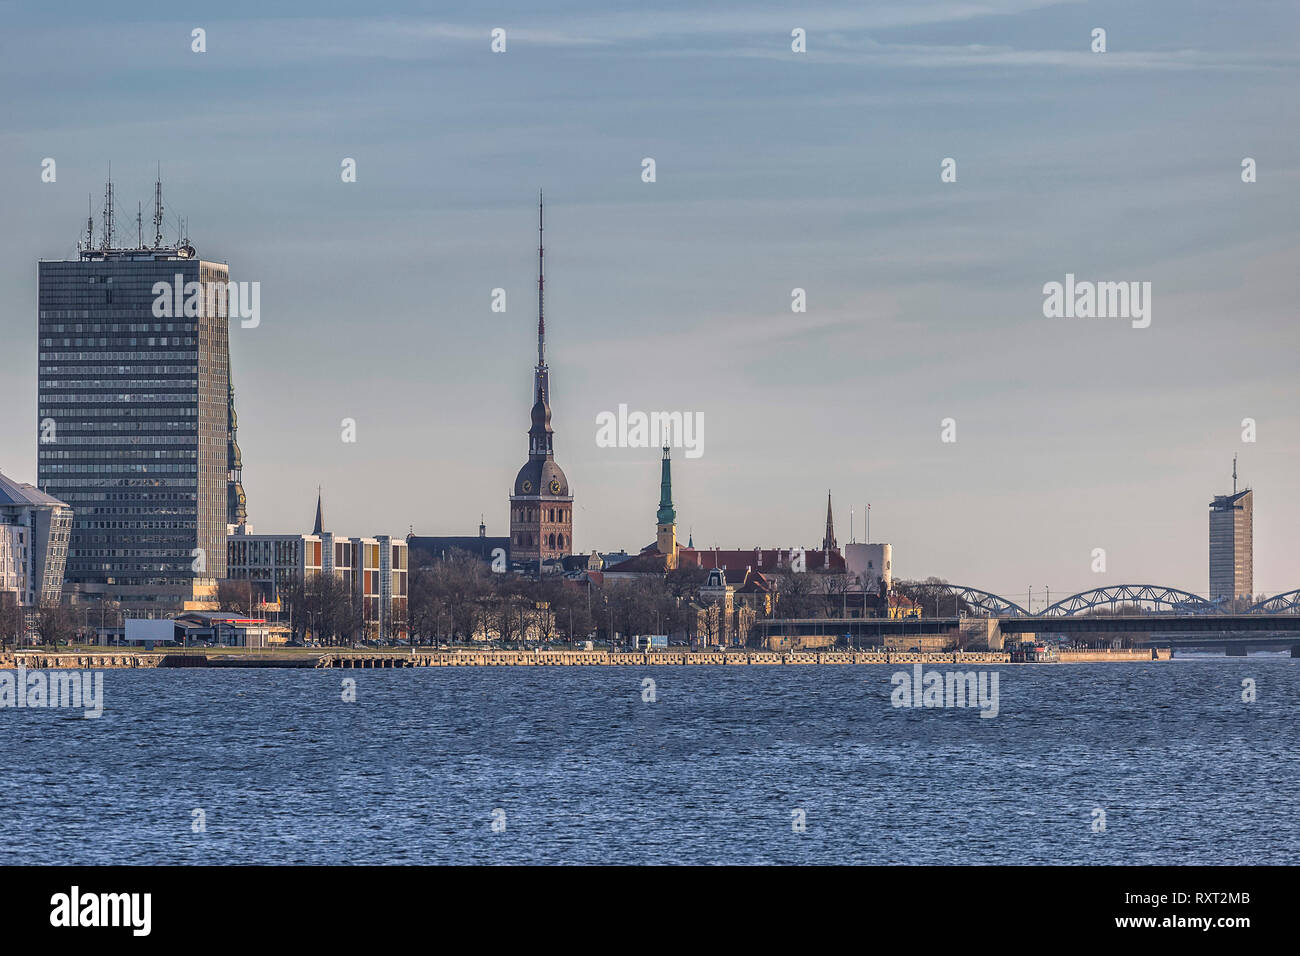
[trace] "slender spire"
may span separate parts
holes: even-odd
[[[543,194],[539,189],[539,242],[538,253],[539,257],[538,278],[538,370],[543,372],[546,368],[545,355],[544,292],[544,245],[543,240],[544,218]]]
[[[542,195],[539,190],[539,242],[538,289],[539,293],[538,308],[538,363],[535,369],[534,388],[534,402],[532,410],[532,426],[530,430],[530,458],[549,458],[552,453],[552,441],[551,412],[549,402],[549,373],[545,360],[545,330],[543,306],[544,274],[544,248],[542,242],[543,224],[543,212]]]
[[[837,551],[837,543],[834,536],[832,511],[831,502],[831,493],[828,488],[827,516],[825,536],[823,542],[823,551],[828,552]]]
[[[312,534],[316,535],[320,535],[324,533],[322,504],[321,488],[318,484],[318,499],[314,526]]]
[[[1233,491],[1234,497],[1237,493],[1237,485],[1238,481],[1237,466],[1237,455],[1234,454],[1233,471]]]

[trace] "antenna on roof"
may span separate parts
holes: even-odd
[[[113,193],[113,185],[111,177],[111,161],[109,167],[109,175],[105,192],[104,223],[104,233],[102,247],[107,250],[113,247],[114,226]]]
[[[161,167],[159,161],[157,177],[155,183],[155,207],[153,219],[155,230],[154,248],[159,248],[162,244],[162,238],[161,229],[163,218],[163,210],[161,180]]]
[[[142,226],[142,204],[138,201],[137,221],[138,243],[138,248],[143,249]]]
[[[88,194],[88,215],[86,229],[85,249],[89,249],[93,247],[93,222],[92,199],[91,194]]]
[[[1233,491],[1234,497],[1237,493],[1237,484],[1238,480],[1237,467],[1237,455],[1234,453],[1233,468]]]

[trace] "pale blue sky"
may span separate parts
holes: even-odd
[[[1024,1],[828,5],[552,4],[279,4],[227,3],[197,15],[179,4],[0,4],[0,194],[8,225],[0,236],[0,468],[21,481],[35,478],[36,259],[69,256],[111,160],[121,209],[148,198],[160,159],[169,209],[186,216],[199,254],[230,262],[232,278],[262,282],[262,326],[231,334],[251,520],[258,530],[306,530],[322,483],[329,524],[342,533],[472,533],[484,512],[491,533],[505,533],[507,489],[525,455],[533,346],[536,190],[548,192],[548,315],[557,455],[575,490],[577,547],[634,550],[652,539],[659,478],[656,451],[596,448],[595,415],[619,406],[704,413],[705,456],[675,463],[675,496],[682,534],[719,547],[817,545],[830,486],[841,542],[849,539],[849,506],[871,501],[873,538],[891,541],[901,576],[938,575],[1012,596],[1133,581],[1205,590],[1207,502],[1229,487],[1232,454],[1256,491],[1256,590],[1300,588],[1300,474],[1295,276],[1300,240],[1299,12],[1294,3],[1057,3]],[[1044,319],[1041,286],[1065,276],[1153,283],[1153,324],[1142,331],[1119,319]],[[809,313],[791,314],[790,289],[807,288]],[[338,440],[342,417],[358,420],[358,444]],[[792,28],[808,30],[808,54],[790,53]],[[358,183],[340,182],[341,158],[357,158]],[[488,51],[492,27],[507,29],[507,53]],[[491,289],[508,291],[507,314],[489,312]],[[1107,29],[1108,53],[1090,53],[1092,28]],[[1240,420],[1257,419],[1259,442],[1241,443]],[[40,183],[40,161],[57,159],[58,183]],[[958,182],[939,182],[942,158],[957,159]],[[1107,549],[1108,573],[1090,572],[1092,548]],[[193,27],[206,28],[208,53],[189,51]],[[1257,159],[1259,182],[1240,182],[1244,156]],[[944,417],[957,419],[957,444],[939,442]],[[658,182],[640,182],[644,156],[657,159]]]

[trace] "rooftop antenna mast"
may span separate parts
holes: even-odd
[[[87,217],[85,248],[89,250],[93,247],[93,221],[92,196],[88,193],[88,219]]]
[[[138,243],[137,248],[144,249],[142,233],[142,204],[138,201],[137,221]]]
[[[109,168],[109,177],[106,183],[104,217],[104,235],[102,245],[105,250],[113,248],[114,234],[113,184],[111,177],[111,162]]]
[[[154,199],[155,205],[153,220],[155,231],[154,248],[156,249],[162,246],[162,237],[161,228],[163,220],[163,211],[160,161],[158,167],[158,172],[155,184],[155,195]]]
[[[1237,493],[1238,476],[1237,471],[1237,455],[1234,454],[1233,471],[1233,491],[1234,497]]]

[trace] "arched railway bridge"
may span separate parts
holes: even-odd
[[[1223,601],[1212,601],[1200,595],[1177,588],[1146,584],[1122,584],[1088,590],[1060,599],[1037,611],[1031,611],[1004,597],[981,589],[952,584],[926,584],[928,588],[944,590],[951,597],[978,611],[1000,618],[1015,617],[1045,618],[1084,615],[1099,609],[1106,609],[1129,616],[1135,607],[1141,613],[1159,613],[1176,615],[1300,614],[1300,589],[1285,592],[1257,602],[1243,612],[1227,607]]]

